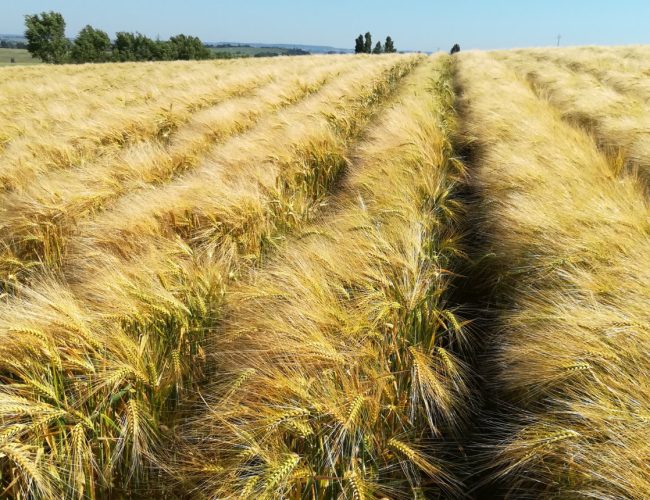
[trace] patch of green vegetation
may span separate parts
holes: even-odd
[[[25,65],[40,64],[41,60],[37,58],[32,58],[31,54],[25,49],[18,49],[0,48],[0,66],[19,65]],[[12,57],[15,62],[12,64]]]

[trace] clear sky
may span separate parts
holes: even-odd
[[[164,39],[179,32],[198,36],[204,41],[225,41],[324,45],[353,48],[356,35],[370,31],[376,40],[391,34],[398,49],[431,51],[440,48],[446,50],[456,41],[464,48],[500,48],[555,45],[560,34],[562,45],[650,43],[650,1],[646,0],[566,0],[519,1],[515,0],[474,1],[468,0],[329,0],[321,1],[299,0],[101,0],[0,0],[0,33],[22,33],[24,29],[24,15],[49,10],[61,11],[67,22],[67,35],[73,37],[87,23],[104,30],[113,38],[115,31],[138,31],[152,37],[159,36]]]

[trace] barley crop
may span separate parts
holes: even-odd
[[[630,45],[436,54],[333,55],[204,61],[13,67],[0,68],[0,497],[16,499],[190,498],[229,499],[585,498],[646,500],[650,495],[650,315],[650,233],[648,119],[650,48]]]
[[[600,148],[609,158],[613,170],[616,175],[624,173],[638,178],[641,189],[650,194],[650,116],[645,107],[650,94],[636,95],[619,91],[616,86],[587,72],[573,70],[569,67],[561,66],[562,61],[570,66],[570,58],[552,61],[542,56],[532,57],[523,52],[518,54],[504,54],[504,60],[521,74],[526,75],[537,92],[556,106],[567,119],[593,133]],[[633,73],[636,78],[641,73]]]
[[[525,81],[496,59],[483,54],[467,53],[459,61],[458,72],[467,111],[467,133],[477,148],[480,159],[474,181],[483,201],[481,231],[489,235],[487,249],[503,305],[499,320],[499,332],[492,348],[493,380],[506,405],[501,424],[494,431],[489,465],[516,497],[645,498],[650,494],[646,413],[650,403],[648,384],[650,341],[650,239],[650,209],[634,178],[616,178],[607,159],[587,133],[562,121],[562,111],[537,98]]]
[[[192,478],[191,486],[213,498],[232,497],[243,487],[260,496],[285,496],[371,498],[378,495],[409,499],[417,490],[457,495],[461,478],[435,449],[446,447],[443,437],[450,439],[461,429],[467,415],[468,373],[464,354],[470,350],[462,320],[447,299],[450,276],[462,251],[456,222],[462,208],[452,194],[464,172],[451,159],[450,141],[451,111],[437,92],[450,82],[449,58],[439,57],[420,66],[410,78],[392,106],[354,155],[350,174],[328,213],[282,246],[277,259],[245,279],[231,291],[223,328],[206,343],[215,381],[201,393],[208,407],[191,411],[183,430],[183,446],[177,458],[179,479]],[[201,467],[210,462],[223,467],[216,474]]]

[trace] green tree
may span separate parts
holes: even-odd
[[[74,42],[71,53],[71,60],[78,63],[93,62],[105,62],[108,58],[108,53],[111,48],[111,42],[107,33],[101,30],[96,29],[87,24],[80,32]]]
[[[385,53],[395,53],[396,51],[393,40],[390,36],[387,36],[385,41],[384,50]]]
[[[356,39],[355,42],[355,53],[363,53],[365,52],[363,35],[360,34]]]
[[[25,35],[28,41],[27,48],[33,57],[39,57],[46,63],[62,64],[67,60],[70,43],[65,37],[65,21],[62,15],[56,12],[51,11],[38,14],[25,16],[25,20],[26,28]]]
[[[154,45],[154,56],[153,56],[155,60],[173,60],[177,59],[177,52],[175,47],[168,41],[155,40]]]
[[[131,61],[135,60],[134,45],[134,40],[135,36],[133,33],[125,32],[117,32],[115,41],[113,47],[113,58],[117,61]]]
[[[183,33],[170,38],[170,43],[175,51],[176,55],[176,59],[185,60],[193,60],[206,59],[210,58],[210,52],[198,37],[184,35]]]
[[[458,43],[454,44],[450,51],[450,55],[451,53],[452,55],[457,53],[460,52],[460,47]]]
[[[113,58],[117,61],[148,61],[159,60],[161,52],[155,41],[139,33],[118,32],[113,47]]]
[[[367,32],[365,35],[364,48],[364,52],[370,54],[372,50],[372,37],[370,32]]]
[[[375,46],[372,52],[374,54],[379,54],[383,53],[383,49],[381,44],[382,43],[378,41]]]

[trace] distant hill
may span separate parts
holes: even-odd
[[[27,42],[27,40],[23,34],[4,34],[0,33],[0,40],[4,40],[14,42]]]

